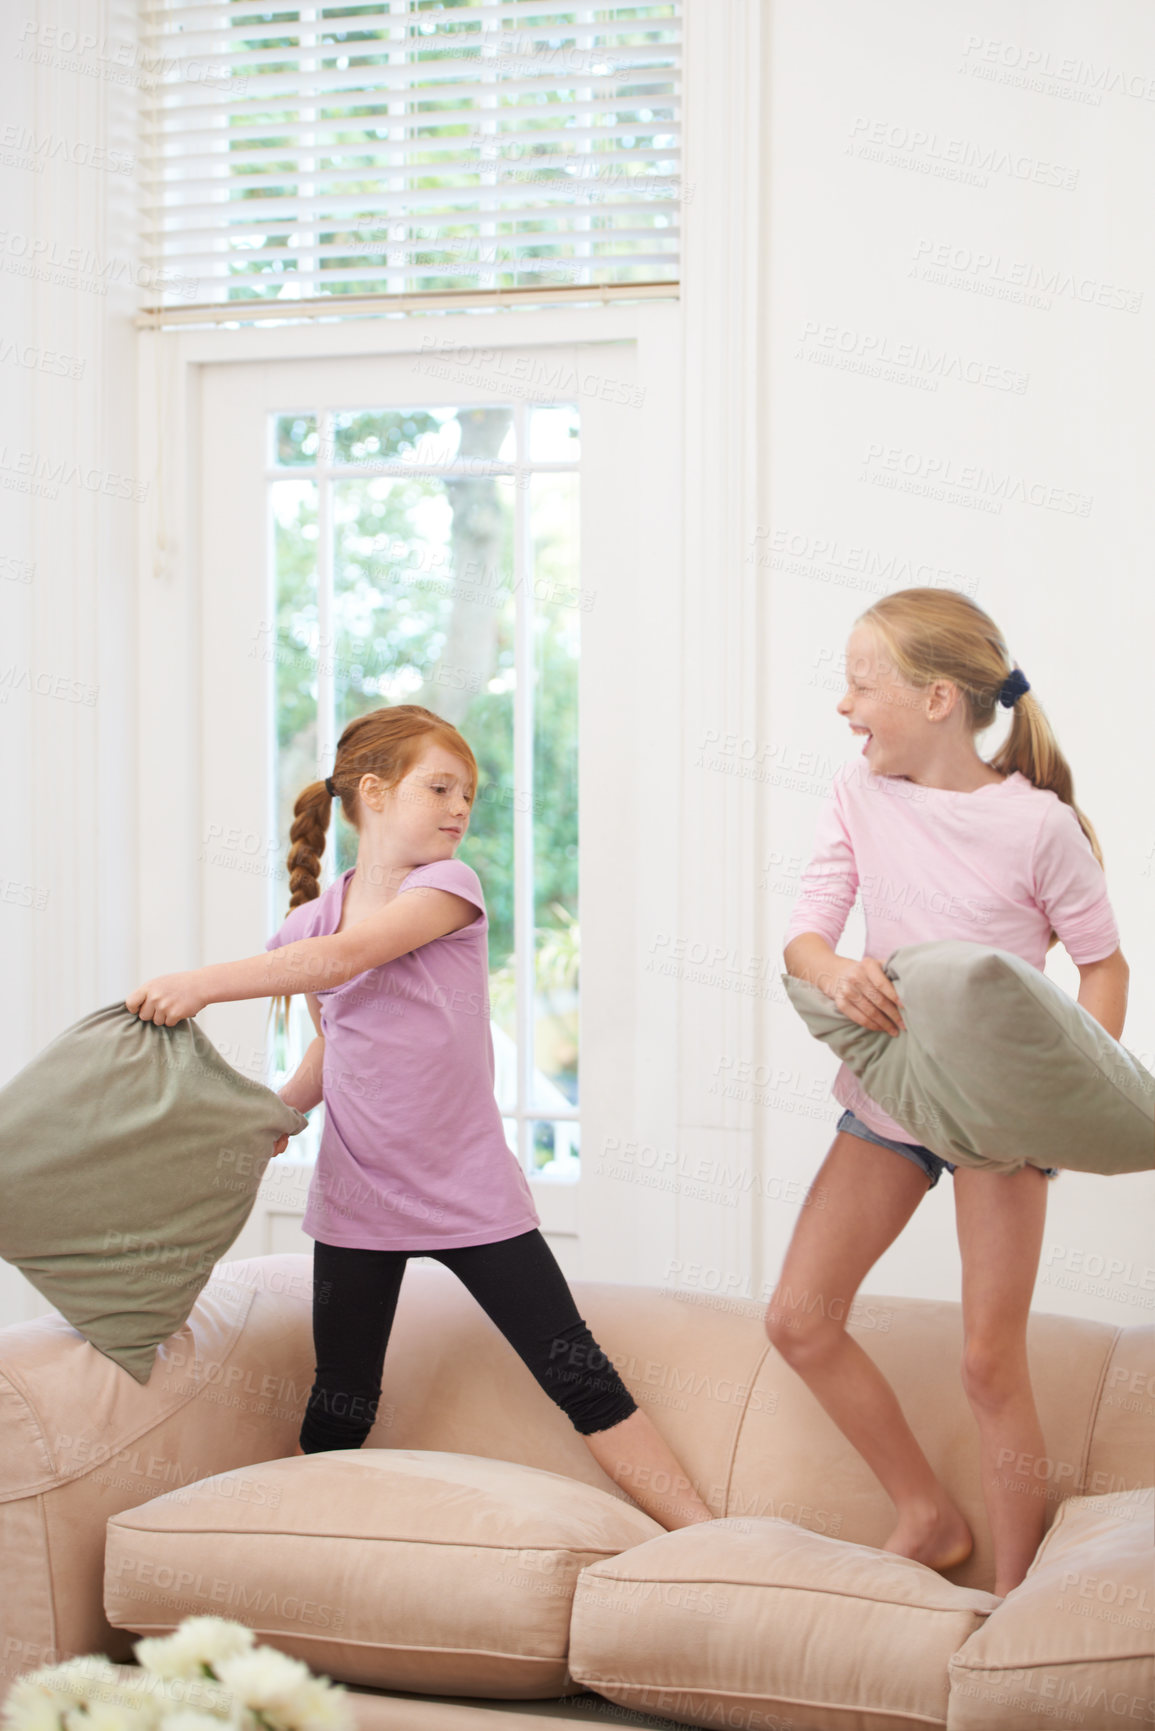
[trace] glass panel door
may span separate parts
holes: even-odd
[[[494,404],[321,408],[269,413],[267,491],[274,605],[266,649],[273,666],[277,851],[269,916],[274,928],[288,909],[287,855],[293,806],[302,787],[332,769],[336,740],[354,717],[392,703],[420,703],[459,727],[475,753],[481,774],[470,827],[458,855],[479,873],[489,912],[490,983],[496,1090],[510,1147],[532,1176],[566,1183],[579,1172],[578,672],[581,608],[579,517],[580,426],[577,405]],[[278,1043],[276,1086],[295,1067],[314,1031],[303,998],[296,998],[288,1032]],[[335,846],[323,859],[322,888],[355,863],[358,838],[334,804]],[[322,1107],[297,1145],[315,1150]]]
[[[496,1085],[507,1136],[529,1177],[543,1229],[569,1278],[619,1277],[676,1207],[675,1197],[622,1179],[614,1153],[668,1111],[669,983],[647,969],[656,930],[674,931],[676,882],[649,850],[676,793],[678,706],[671,661],[679,538],[664,502],[679,461],[677,309],[648,309],[643,361],[633,339],[466,349],[434,366],[409,331],[382,322],[365,335],[378,350],[202,363],[198,374],[197,643],[171,649],[192,658],[199,701],[190,777],[200,837],[198,949],[205,962],[256,954],[287,913],[288,812],[300,788],[331,771],[341,728],[366,709],[415,698],[462,728],[483,769],[473,820],[459,854],[479,873],[490,916],[490,997]],[[310,1128],[271,1164],[235,1255],[311,1249],[299,1226],[324,1109],[315,1108]],[[295,998],[289,1039],[273,1050],[267,999],[211,1005],[202,1017],[206,1032],[238,1068],[274,1083],[313,1032],[304,998]],[[354,862],[356,837],[335,810],[319,869],[322,888]],[[455,316],[445,331],[470,335]]]

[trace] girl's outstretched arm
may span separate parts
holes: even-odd
[[[1121,1038],[1126,1013],[1130,970],[1118,947],[1107,957],[1089,964],[1077,964],[1081,981],[1076,1001],[1117,1041]]]
[[[471,922],[481,911],[464,897],[430,886],[416,886],[338,934],[299,940],[242,960],[156,977],[126,996],[125,1005],[145,1020],[168,1026],[197,1013],[210,1003],[303,992],[333,987]]]

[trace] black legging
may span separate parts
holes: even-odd
[[[314,1242],[313,1326],[317,1370],[299,1437],[304,1453],[361,1447],[375,1420],[386,1351],[406,1262],[412,1254],[432,1257],[451,1269],[522,1358],[536,1379],[583,1435],[610,1428],[637,1410],[635,1401],[581,1317],[565,1279],[539,1228],[509,1239],[479,1246],[415,1251],[346,1248]]]

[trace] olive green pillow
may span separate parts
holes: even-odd
[[[149,1379],[157,1347],[183,1325],[217,1261],[233,1243],[248,1217],[276,1138],[303,1130],[308,1120],[268,1088],[231,1068],[191,1017],[169,1028],[142,1020],[121,1001],[97,1010],[61,1033],[0,1091],[0,1256],[17,1267],[74,1328],[142,1384]]]
[[[811,984],[783,974],[784,988],[813,1035],[828,1044],[859,1079],[867,1095],[917,1141],[956,1165],[1014,1170],[1028,1163],[1111,1175],[1155,1168],[1155,1078],[1082,1007],[1038,969],[1009,952],[956,939],[902,946],[891,955],[883,969],[897,987],[906,1030],[896,1035],[864,1028],[842,1014],[828,996]]]

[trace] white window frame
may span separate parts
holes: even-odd
[[[204,787],[199,742],[203,696],[200,591],[213,564],[211,538],[220,526],[201,522],[199,462],[204,374],[241,363],[363,365],[371,356],[418,354],[428,320],[392,319],[337,324],[148,334],[142,339],[141,436],[163,451],[159,487],[142,526],[141,663],[168,720],[161,731],[145,725],[151,697],[142,689],[140,784],[157,788],[156,823],[141,834],[142,934],[155,934],[159,973],[183,953],[190,967],[259,948],[265,939],[249,918],[241,928],[207,930],[197,861],[205,831],[197,801],[177,796],[194,787],[220,811],[220,782]],[[631,1135],[647,1015],[634,998],[655,988],[632,958],[638,943],[636,888],[623,880],[623,853],[668,824],[681,765],[666,743],[677,726],[678,688],[664,679],[666,711],[652,707],[648,673],[641,669],[639,702],[653,708],[653,744],[634,738],[633,695],[623,711],[611,692],[632,692],[635,649],[633,631],[602,628],[603,660],[589,660],[590,627],[583,616],[580,785],[582,847],[580,902],[584,924],[581,1011],[583,1171],[576,1184],[530,1178],[542,1222],[570,1275],[590,1271],[583,1220],[599,1221],[597,1261],[621,1269],[649,1211],[650,1195],[622,1185],[598,1172],[597,1150]],[[679,582],[678,525],[662,510],[638,520],[636,499],[668,496],[669,477],[681,471],[680,313],[676,303],[640,303],[632,307],[555,312],[438,318],[437,341],[476,347],[521,353],[539,344],[590,357],[582,425],[582,582],[626,559],[619,542],[628,525],[646,548],[627,616],[644,620],[665,614],[674,626]],[[642,408],[620,408],[616,450],[601,459],[621,481],[614,512],[588,510],[593,423],[613,424],[597,394],[610,354],[622,377],[644,380]],[[209,1006],[198,1020],[227,1053],[253,1056],[261,1042],[267,1005],[263,1001]],[[234,1253],[259,1253],[282,1246],[255,1212]],[[443,380],[411,399],[448,403],[460,395]],[[270,1165],[283,1194],[293,1162],[283,1155]],[[642,761],[659,764],[634,810]],[[286,380],[286,407],[300,407],[309,393]],[[173,759],[188,766],[182,788],[174,786]],[[618,602],[603,583],[603,620]]]
[[[515,1097],[511,1105],[501,1102],[503,1118],[514,1124],[518,1159],[531,1182],[539,1176],[531,1166],[533,1125],[538,1122],[581,1122],[581,1105],[559,1108],[535,1104],[536,1040],[535,1035],[536,963],[533,739],[535,691],[533,656],[536,609],[531,582],[533,558],[529,491],[521,476],[563,472],[581,477],[581,458],[564,461],[533,460],[529,452],[531,403],[523,399],[512,403],[517,460],[480,463],[472,458],[468,471],[445,464],[397,463],[397,476],[431,476],[451,479],[456,475],[482,473],[515,478],[513,537],[514,651],[517,676],[513,696],[513,755],[514,954],[517,1012],[515,1037],[517,1052]],[[317,621],[322,646],[332,641],[331,605],[333,588],[332,487],[336,482],[390,472],[387,464],[334,463],[333,408],[301,402],[299,413],[316,415],[318,450],[316,462],[277,465],[271,457],[265,471],[266,483],[313,480],[318,488]],[[334,713],[334,678],[332,662],[322,650],[317,665],[317,776],[328,774],[335,760],[338,733]],[[328,847],[322,862],[321,887],[326,890],[335,879],[335,847]],[[276,570],[269,570],[269,590],[275,594]],[[274,930],[285,910],[273,910]],[[453,399],[453,385],[445,386],[447,404]],[[383,408],[414,406],[386,403]],[[574,1182],[549,1177],[548,1182]],[[363,408],[360,398],[351,408]]]

